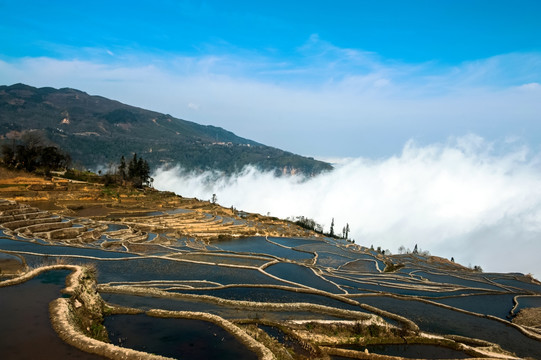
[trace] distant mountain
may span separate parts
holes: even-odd
[[[221,170],[229,173],[242,169],[245,165],[252,164],[263,170],[273,170],[279,173],[293,173],[297,172],[311,175],[333,169],[330,164],[290,153],[239,137],[234,134],[219,127],[201,125],[167,115],[131,106],[99,96],[92,96],[79,90],[71,89],[37,88],[22,84],[17,84],[10,86],[0,86],[0,142],[11,142],[20,138],[25,131],[36,129],[43,131],[47,138],[69,153],[74,161],[88,168],[93,168],[111,163],[117,163],[122,155],[129,157],[133,152],[145,158],[152,167],[167,164],[174,165],[178,164],[189,170]]]

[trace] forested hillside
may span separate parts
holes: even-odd
[[[134,153],[144,156],[153,168],[163,164],[180,165],[189,170],[218,170],[230,173],[241,169],[250,163],[264,170],[274,170],[278,173],[290,173],[299,172],[310,175],[333,169],[330,164],[297,155],[264,145],[237,136],[231,132],[218,127],[201,125],[167,115],[131,106],[99,96],[91,96],[84,92],[73,89],[36,88],[22,84],[17,84],[10,86],[0,86],[0,141],[5,144],[16,143],[26,131],[40,130],[45,137],[71,155],[73,162],[89,169],[115,162],[123,155]]]

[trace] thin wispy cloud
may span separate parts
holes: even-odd
[[[355,49],[340,48],[313,35],[295,54],[287,59],[246,51],[239,54],[180,56],[174,54],[145,56],[137,53],[115,54],[115,59],[61,60],[44,57],[0,60],[0,75],[6,83],[23,82],[37,86],[72,87],[201,123],[217,125],[254,140],[302,154],[320,156],[385,156],[400,151],[400,147],[411,137],[425,143],[444,140],[448,136],[474,132],[492,140],[514,135],[535,144],[539,139],[534,135],[541,132],[537,114],[541,113],[541,66],[541,54],[531,53],[501,55],[458,65],[446,66],[435,62],[414,64],[382,59],[378,55]],[[185,104],[198,104],[198,112],[192,107]]]

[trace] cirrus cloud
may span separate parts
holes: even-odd
[[[71,87],[190,120],[222,127],[248,138],[297,153],[320,156],[388,156],[399,152],[401,145],[411,138],[426,144],[471,132],[493,140],[517,135],[531,144],[540,143],[541,125],[537,118],[541,110],[541,55],[537,53],[511,53],[450,66],[434,62],[411,64],[382,58],[375,54],[356,49],[339,48],[313,35],[291,58],[283,59],[241,50],[233,54],[182,56],[175,54],[152,55],[115,51],[115,58],[95,56],[95,50],[76,58],[64,60],[43,57],[0,60],[0,76],[7,84],[21,82],[36,86]]]

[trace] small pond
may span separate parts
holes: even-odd
[[[281,330],[277,328],[272,326],[264,325],[261,324],[257,326],[267,333],[271,337],[275,339],[284,346],[293,350],[295,354],[299,355],[306,358],[310,358],[311,354],[299,341],[285,333]]]
[[[141,314],[139,315],[114,315],[106,317],[105,325],[108,330],[110,339],[113,344],[128,348],[158,354],[164,356],[182,359],[207,359],[256,360],[257,356],[236,339],[235,337],[219,326],[207,321],[188,319],[155,318]]]
[[[44,273],[24,283],[0,288],[0,316],[1,320],[0,333],[0,351],[3,359],[103,359],[96,355],[86,353],[63,342],[52,328],[49,318],[48,306],[51,301],[62,296],[60,292],[65,286],[65,278],[71,272],[67,270],[57,270]]]
[[[200,290],[184,290],[176,292],[182,293],[204,295],[208,295],[233,300],[262,302],[281,303],[295,303],[299,302],[316,304],[328,306],[336,308],[361,312],[367,312],[358,306],[349,304],[329,297],[313,294],[269,288],[253,287],[230,287],[232,288]]]
[[[379,273],[376,268],[376,261],[372,259],[356,259],[358,260],[351,261],[342,265],[339,269],[343,270],[359,272],[366,272]]]
[[[249,266],[258,267],[275,259],[272,258],[265,258],[261,257],[257,258],[253,258],[238,256],[231,256],[231,254],[222,254],[215,252],[209,252],[199,253],[193,252],[178,256],[174,256],[175,258],[206,262],[226,264],[242,265]]]
[[[354,281],[356,279],[344,279],[326,275],[327,278],[340,285],[350,286],[356,289],[350,293],[365,292],[385,292],[394,294],[425,297],[429,297],[438,296],[438,293],[435,291],[419,290],[411,287],[411,284],[405,283],[410,288],[402,288],[400,283],[387,283],[387,284],[374,281],[373,280],[364,282],[362,280]]]
[[[522,296],[518,298],[518,306],[516,310],[515,308],[515,315],[519,311],[525,308],[530,308],[541,307],[541,296]]]
[[[489,283],[484,279],[478,276],[478,280],[473,278],[468,279],[454,276],[450,275],[430,273],[421,271],[415,273],[416,276],[420,276],[434,282],[441,283],[454,284],[467,287],[480,288],[499,291],[504,291],[503,288]]]
[[[124,230],[130,228],[126,225],[120,224],[109,223],[111,224],[108,224],[107,232],[111,232],[120,230]]]
[[[101,293],[102,298],[107,302],[113,304],[118,304],[143,310],[157,309],[161,309],[173,311],[198,311],[205,312],[217,315],[227,319],[265,319],[274,321],[297,320],[342,320],[342,318],[323,314],[305,311],[275,311],[256,309],[255,310],[243,308],[225,306],[207,302],[178,299],[164,298],[160,298],[109,293]]]
[[[309,246],[309,245],[322,243],[322,240],[312,239],[289,238],[280,237],[269,237],[268,239],[273,242],[277,243],[284,246],[291,247],[295,247],[305,245]]]
[[[251,253],[266,254],[293,260],[299,260],[312,259],[314,254],[289,249],[270,243],[263,237],[250,237],[246,238],[221,241],[213,244],[216,247],[223,250],[235,252]]]
[[[499,279],[494,279],[492,280],[496,282],[506,286],[512,286],[517,288],[535,292],[541,294],[541,285],[536,284],[531,282],[521,281],[515,278],[497,278]]]
[[[438,299],[431,299],[433,301],[476,313],[495,316],[505,320],[509,320],[510,312],[514,305],[513,300],[515,294],[503,294],[501,295],[477,295]]]
[[[331,253],[323,252],[318,252],[317,266],[338,268],[352,261],[352,257],[347,257]],[[372,267],[375,271],[375,262],[372,263]]]
[[[344,293],[333,284],[319,277],[309,268],[297,264],[289,263],[282,263],[282,262],[270,266],[265,269],[266,272],[282,279],[305,285],[314,288],[334,293]]]

